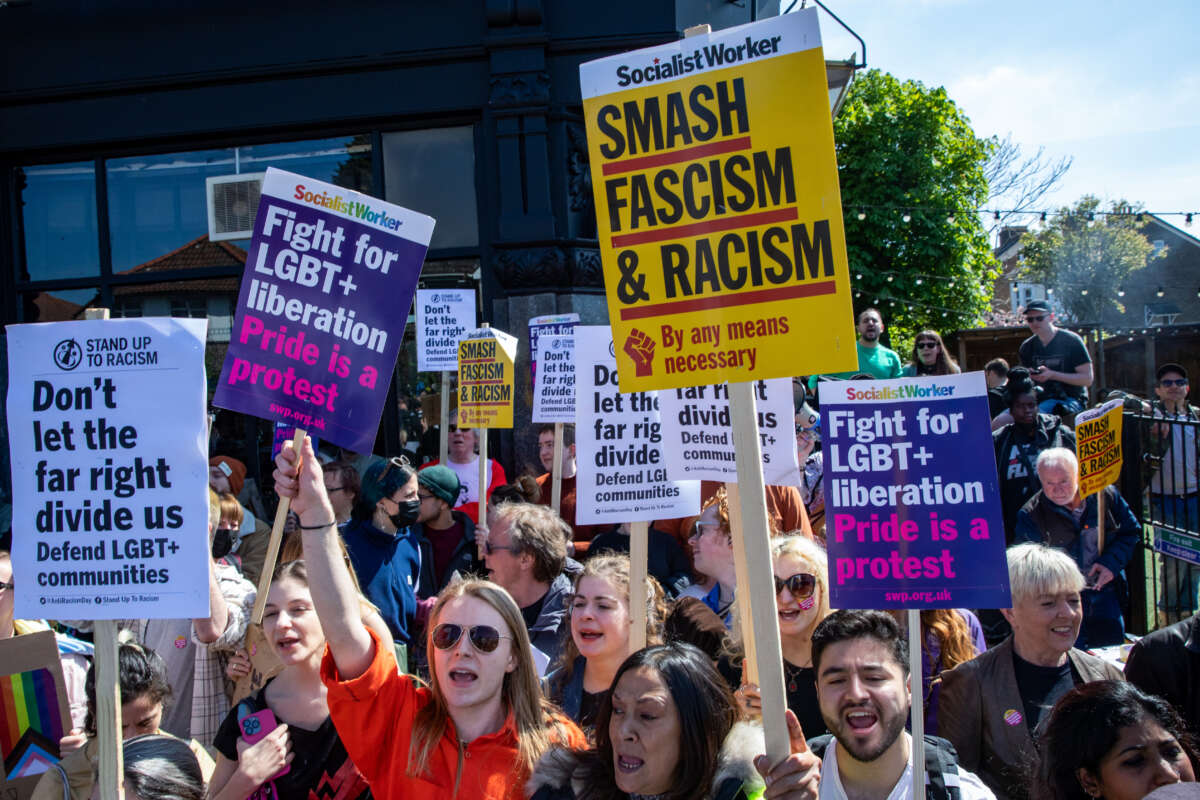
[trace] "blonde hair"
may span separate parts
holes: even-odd
[[[532,655],[529,637],[519,608],[509,593],[498,585],[486,580],[473,578],[450,583],[440,593],[431,611],[426,627],[426,647],[431,656],[434,651],[433,633],[443,609],[450,601],[462,597],[472,597],[489,605],[499,614],[512,637],[511,651],[515,664],[514,670],[505,674],[501,690],[503,705],[514,717],[517,740],[516,769],[526,776],[530,775],[538,759],[553,745],[568,743],[568,729],[550,702],[543,697]],[[411,777],[418,777],[427,772],[432,753],[445,732],[450,715],[435,667],[431,663],[430,676],[431,700],[418,710],[414,719],[406,773]],[[455,795],[461,773],[456,778]]]
[[[585,561],[583,571],[574,579],[573,588],[576,592],[583,578],[596,578],[608,581],[616,590],[618,599],[624,603],[628,612],[630,607],[631,589],[631,566],[629,556],[610,552],[604,552],[591,556]],[[668,610],[664,592],[655,578],[646,575],[646,646],[661,644],[663,626]],[[580,654],[571,630],[572,606],[569,601],[564,643],[558,663],[561,670],[555,684],[565,686],[573,675],[575,662]]]
[[[828,562],[825,548],[818,542],[797,533],[790,533],[783,536],[777,537],[771,541],[772,562],[776,562],[783,556],[791,556],[803,562],[817,579],[817,585],[814,591],[817,612],[808,634],[810,635],[817,625],[832,612],[830,601],[830,590],[828,576]]]
[[[1013,606],[1018,605],[1023,599],[1064,592],[1080,592],[1084,587],[1084,577],[1075,561],[1066,552],[1038,543],[1023,543],[1009,548],[1006,554]]]
[[[301,532],[297,530],[284,534],[276,564],[276,572],[281,565],[296,561],[302,562],[304,558],[303,546]],[[380,609],[367,598],[363,592],[343,538],[338,531],[336,537],[343,560],[355,590],[358,595],[360,606],[364,617],[368,611],[380,614]],[[272,577],[272,583],[278,578]]]

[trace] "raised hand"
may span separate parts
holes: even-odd
[[[765,754],[755,758],[755,767],[765,779],[766,787],[763,797],[767,800],[816,800],[819,794],[821,761],[808,749],[802,728],[794,712],[788,709],[785,714],[789,735],[791,755],[771,769]]]

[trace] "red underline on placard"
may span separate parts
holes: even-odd
[[[1095,459],[1100,457],[1110,452],[1116,448],[1119,447],[1119,443],[1114,442],[1106,448],[1098,453],[1090,456],[1086,456],[1085,458]]]
[[[460,361],[459,363],[464,364],[491,363],[496,360],[492,358],[481,358],[479,359],[465,359]]]
[[[670,239],[691,237],[706,234],[753,227],[769,223],[790,221],[798,218],[798,209],[791,207],[705,221],[667,228],[620,235],[612,237],[612,247],[621,247],[656,242]]]
[[[496,406],[506,406],[510,404],[501,400],[497,402],[470,402],[463,404],[463,407],[469,410],[473,408]]]
[[[602,174],[606,176],[671,164],[680,163],[714,155],[718,155],[751,148],[751,137],[746,136],[734,139],[710,143],[654,155],[632,158],[621,161],[610,162],[602,165]]]
[[[476,381],[466,380],[462,382],[462,386],[486,385],[503,384],[507,381],[503,379],[498,379],[494,380],[482,380]]]
[[[829,280],[821,282],[710,297],[622,309],[619,318],[626,321],[720,308],[729,308],[762,303],[832,294],[836,293],[836,281]]]

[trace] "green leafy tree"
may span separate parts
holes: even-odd
[[[968,120],[942,88],[931,89],[916,81],[901,81],[887,73],[872,69],[854,81],[834,124],[851,277],[856,309],[878,304],[892,333],[893,344],[909,340],[915,331],[928,327],[946,331],[972,325],[987,311],[998,267],[978,211],[990,193],[984,169],[997,143],[976,136]]]
[[[1155,253],[1152,245],[1142,232],[1146,222],[1138,222],[1137,215],[1142,209],[1123,200],[1113,203],[1106,213],[1102,212],[1100,200],[1091,195],[1082,197],[1072,208],[1062,207],[1042,230],[1024,235],[1022,239],[1023,277],[1043,284],[1053,290],[1067,315],[1076,322],[1091,323],[1113,320],[1125,311],[1118,293],[1119,287],[1137,280],[1136,273],[1145,268],[1153,259],[1165,256],[1165,249]]]

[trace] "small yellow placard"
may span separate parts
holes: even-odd
[[[1108,402],[1098,408],[1085,411],[1077,415],[1075,424],[1076,450],[1080,471],[1080,495],[1085,497],[1098,492],[1119,479],[1123,461],[1122,445],[1123,403],[1119,399]]]
[[[480,328],[464,334],[458,345],[458,425],[468,428],[513,428],[514,364],[517,341],[515,337],[493,328]]]

